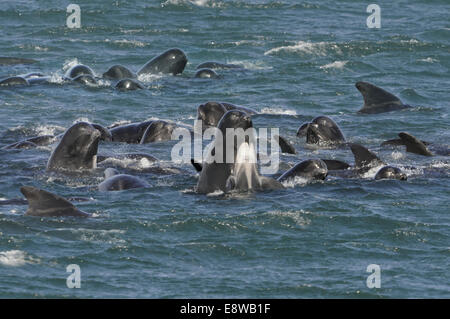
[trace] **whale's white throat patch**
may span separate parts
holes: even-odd
[[[245,142],[239,146],[236,156],[236,162],[234,166],[233,175],[235,179],[235,188],[240,190],[249,189],[260,188],[259,175],[257,169],[257,156],[256,149],[253,143],[249,144]]]

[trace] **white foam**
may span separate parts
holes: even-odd
[[[311,213],[303,210],[298,210],[300,211],[289,211],[285,212],[281,211],[270,211],[266,213],[269,215],[279,217],[287,218],[292,220],[296,225],[301,226],[306,226],[310,224],[311,220],[310,219],[303,216]]]
[[[80,64],[80,63],[77,58],[72,58],[74,59],[66,60],[64,63],[62,69],[63,71],[67,71],[68,70],[72,67],[76,65]]]
[[[130,120],[120,120],[115,122],[114,122],[109,126],[112,127],[116,127],[128,124],[132,123],[131,122]]]
[[[28,263],[34,263],[39,261],[38,259],[34,259],[26,254],[24,251],[18,250],[9,250],[11,251],[6,251],[0,252],[0,264],[6,266],[15,267],[19,267],[24,265]]]
[[[141,74],[139,75],[138,76],[138,80],[145,83],[150,83],[158,80],[162,78],[164,76],[161,74]]]
[[[55,72],[50,75],[49,83],[61,84],[65,82],[65,81],[62,74],[59,72]]]
[[[81,122],[91,123],[91,122],[88,118],[84,117],[80,117],[76,119],[75,119],[72,124],[75,124]]]
[[[24,49],[30,49],[30,48],[36,51],[39,51],[44,52],[48,51],[48,48],[46,47],[35,45],[20,45],[19,48]]]
[[[415,39],[412,39],[408,40],[401,40],[400,42],[402,43],[415,44],[419,43],[419,41]]]
[[[127,34],[138,33],[144,31],[143,29],[128,29],[126,30],[120,30],[121,33]]]
[[[439,161],[434,163],[433,164],[432,162],[431,167],[436,168],[448,168],[446,169],[450,168],[450,163],[448,163]]]
[[[293,188],[297,186],[306,186],[304,185],[308,184],[309,180],[305,178],[299,176],[295,176],[295,177],[287,179],[287,180],[281,182],[284,187],[289,188]]]
[[[391,157],[396,160],[406,157],[405,156],[402,152],[397,151],[394,151],[391,153]]]
[[[266,114],[285,115],[297,115],[297,113],[295,110],[285,109],[273,107],[264,107],[261,111],[262,114]]]
[[[150,161],[146,158],[136,159],[129,158],[119,159],[111,157],[106,159],[102,162],[102,166],[104,162],[104,164],[109,164],[123,168],[127,168],[135,170],[143,170],[154,166],[155,164],[156,163]]]
[[[349,61],[336,61],[322,66],[320,66],[320,69],[343,69],[344,67],[348,62]]]
[[[380,165],[372,168],[361,176],[363,177],[361,178],[373,179],[375,179],[374,178],[376,174],[381,168],[385,166],[386,165],[382,164]]]
[[[186,5],[191,4],[200,7],[219,7],[223,6],[224,3],[210,0],[167,0],[160,5],[163,7],[169,5]]]
[[[327,50],[331,49],[332,50],[339,54],[342,54],[342,52],[336,44],[331,42],[317,42],[317,43],[302,41],[298,41],[296,44],[288,46],[283,46],[274,48],[269,50],[264,53],[264,55],[268,55],[275,54],[282,51],[291,52],[297,52],[321,56],[327,56]]]
[[[217,190],[213,192],[207,194],[207,196],[211,197],[220,196],[224,194],[224,192],[220,190]]]
[[[419,59],[418,61],[426,62],[428,63],[432,63],[439,62],[439,60],[431,58],[432,57],[429,57],[425,59]]]
[[[125,39],[115,40],[105,39],[104,42],[108,43],[112,43],[116,44],[129,46],[136,47],[145,47],[147,44],[143,42],[135,40],[129,40]]]
[[[35,128],[36,133],[38,136],[47,135],[54,135],[58,132],[65,131],[63,130],[67,129],[61,126],[53,125],[40,125]]]
[[[273,68],[271,66],[267,66],[263,61],[248,61],[244,60],[244,61],[237,60],[233,60],[231,61],[227,61],[227,63],[236,65],[240,66],[245,69],[250,70],[269,70]]]
[[[236,46],[244,45],[249,44],[253,45],[261,43],[260,41],[252,40],[239,40],[241,41],[236,41],[230,42]]]

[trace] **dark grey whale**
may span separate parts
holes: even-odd
[[[25,58],[11,57],[0,57],[0,65],[8,65],[27,64],[31,64],[36,63],[39,61],[32,59]]]
[[[130,189],[137,188],[145,188],[149,187],[149,184],[143,180],[135,176],[130,175],[126,174],[121,174],[115,169],[111,168],[107,168],[104,173],[105,175],[105,180],[101,183],[98,186],[99,191],[117,191]]]
[[[119,80],[127,78],[136,78],[136,74],[131,71],[127,68],[121,65],[113,65],[115,66],[110,67],[107,71],[103,73],[102,77],[109,80]]]
[[[215,159],[209,160],[208,158],[202,167],[196,189],[198,193],[206,194],[218,191],[227,192],[227,182],[232,173],[232,169],[236,160],[237,151],[240,145],[234,144],[234,159],[233,163],[226,163],[227,154],[226,143],[227,139],[234,139],[234,135],[230,136],[231,132],[226,128],[241,128],[245,131],[253,126],[251,119],[246,113],[238,110],[232,110],[224,114],[218,124],[218,128],[222,133],[222,139],[214,141],[213,151],[209,153],[212,157],[216,147],[222,147],[223,151],[223,156],[218,163]]]
[[[67,200],[57,195],[35,187],[29,186],[24,186],[20,188],[20,190],[27,200],[29,206],[25,214],[29,216],[48,217],[88,217],[92,215],[79,210],[71,203]]]
[[[176,127],[176,125],[162,120],[155,120],[148,126],[143,135],[140,141],[140,144],[143,144],[155,142],[160,142],[167,141],[171,140],[172,133]]]
[[[147,128],[153,121],[147,121],[143,122],[133,123],[117,126],[110,129],[111,135],[112,133],[112,138],[113,142],[121,142],[133,144],[139,144]]]
[[[337,124],[330,118],[326,116],[319,116],[314,118],[311,122],[302,124],[297,132],[297,136],[301,137],[306,136],[306,144],[313,144],[321,146],[332,146],[344,143],[345,142],[345,138],[342,132]]]
[[[182,73],[187,63],[187,58],[185,54],[182,50],[175,48],[168,50],[154,58],[145,64],[137,73],[137,75],[148,74],[157,74],[159,73],[176,75]]]
[[[47,164],[47,170],[72,171],[91,169],[95,169],[97,163],[96,158],[98,149],[98,145],[101,135],[100,131],[95,128],[90,124],[85,122],[78,122],[69,128],[64,134],[61,140],[52,153]]]
[[[393,111],[403,109],[411,106],[403,104],[399,98],[383,89],[372,84],[367,82],[357,82],[355,85],[362,95],[364,100],[364,104],[362,108],[357,113],[362,113],[373,114]]]
[[[383,167],[377,172],[375,176],[375,180],[386,179],[388,179],[407,180],[407,175],[401,171],[398,167],[394,167],[389,165]]]
[[[309,181],[312,180],[323,180],[327,177],[328,173],[328,169],[326,163],[319,159],[310,159],[298,163],[290,169],[281,175],[277,180],[281,182],[298,177],[304,178]]]
[[[200,78],[215,79],[220,78],[219,74],[217,74],[214,70],[207,68],[202,68],[197,71],[194,76],[196,78]]]
[[[449,156],[450,152],[448,145],[438,145],[434,143],[423,141],[417,138],[411,134],[406,132],[402,132],[397,135],[401,138],[385,141],[381,144],[382,146],[389,145],[399,146],[400,145],[406,146],[406,152],[412,153],[425,156],[432,156],[436,155]]]
[[[115,86],[115,90],[116,89],[120,91],[132,91],[146,88],[140,83],[140,82],[134,79],[128,78],[123,78],[125,79],[121,79]]]
[[[1,87],[14,86],[29,86],[30,84],[27,79],[22,76],[14,76],[10,77],[0,80],[0,85]]]

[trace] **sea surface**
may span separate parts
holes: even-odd
[[[337,121],[348,141],[363,144],[388,163],[405,169],[408,181],[374,180],[375,170],[357,178],[329,177],[326,181],[307,183],[297,180],[281,190],[228,196],[222,194],[200,195],[193,192],[199,175],[189,164],[172,163],[170,154],[175,141],[140,145],[101,142],[98,154],[149,153],[160,159],[157,165],[143,161],[111,161],[122,172],[142,177],[151,188],[113,192],[100,192],[95,188],[103,179],[103,167],[81,176],[61,176],[46,172],[46,164],[54,145],[26,150],[0,150],[0,200],[23,198],[18,188],[28,184],[67,197],[82,197],[90,200],[74,203],[79,209],[93,214],[92,219],[24,217],[27,205],[0,205],[0,298],[420,298],[450,298],[450,271],[449,158],[445,156],[426,157],[405,152],[404,148],[379,147],[382,142],[404,130],[426,141],[448,146],[449,134],[450,3],[446,1],[376,1],[381,9],[381,28],[367,28],[367,1],[170,0],[166,1],[129,0],[105,1],[73,0],[81,9],[81,28],[69,29],[66,24],[68,1],[0,1],[0,55],[36,59],[36,64],[0,66],[0,78],[37,71],[51,76],[50,84],[0,89],[0,147],[29,137],[62,133],[78,120],[105,125],[161,119],[192,127],[198,106],[208,101],[224,101],[253,108],[261,113],[252,117],[255,128],[277,128],[296,148],[298,155],[281,155],[280,173],[291,165],[308,158],[334,158],[353,164],[354,157],[348,148],[326,149],[311,148],[295,134],[300,124],[324,114]],[[158,75],[141,77],[145,90],[118,93],[107,79],[92,87],[63,81],[63,72],[76,63],[88,64],[99,76],[114,64],[122,64],[135,71],[156,55],[176,46],[184,51],[189,61],[182,75]],[[354,84],[366,80],[391,92],[413,108],[400,111],[370,115],[357,114],[364,101]],[[243,69],[217,70],[221,79],[194,79],[197,64],[208,61],[237,64]],[[67,265],[78,264],[81,270],[81,289],[67,287]],[[380,288],[367,287],[367,267],[372,264],[380,266]],[[153,165],[173,168],[172,173],[154,173]]]

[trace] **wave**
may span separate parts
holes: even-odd
[[[278,108],[270,107],[264,107],[261,111],[262,114],[282,115],[289,115],[293,116],[297,115],[297,112],[294,110]]]
[[[333,42],[318,42],[298,41],[296,44],[292,45],[276,47],[265,52],[264,55],[271,55],[276,54],[280,52],[296,52],[314,55],[321,56],[326,56],[329,50],[331,50],[338,54],[342,54],[341,50],[337,44]]]
[[[32,258],[31,256],[27,255],[24,251],[18,250],[8,250],[10,251],[6,251],[0,252],[0,265],[14,267],[18,267],[23,266],[29,263],[38,263],[39,259]]]
[[[337,61],[324,65],[320,66],[320,69],[343,69],[344,67],[348,62],[349,61]]]
[[[232,64],[238,65],[247,70],[269,70],[273,68],[271,66],[267,66],[263,61],[248,61],[230,60],[232,61],[227,61],[227,63]]]

